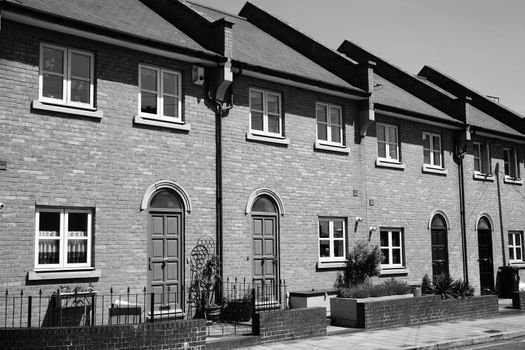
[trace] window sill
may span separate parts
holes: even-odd
[[[508,266],[513,267],[519,269],[525,269],[525,262],[523,261],[510,261],[509,263],[510,265]]]
[[[487,181],[491,181],[492,183],[495,179],[494,175],[492,174],[486,174],[476,171],[475,171],[473,175],[473,179],[478,180]]]
[[[408,268],[384,268],[386,269],[381,269],[380,272],[379,276],[381,277],[386,276],[397,276],[408,275],[409,271]]]
[[[60,280],[65,279],[92,279],[101,277],[101,270],[89,269],[91,270],[78,270],[70,271],[66,270],[54,271],[29,271],[27,278],[30,281]]]
[[[343,145],[334,145],[322,143],[321,141],[316,141],[314,145],[314,150],[319,150],[333,152],[344,154],[349,154],[350,152],[349,148]]]
[[[380,167],[396,169],[403,170],[405,169],[405,165],[406,164],[395,161],[386,160],[378,158],[377,158],[375,163],[376,167]]]
[[[32,108],[35,110],[39,110],[55,112],[60,113],[80,116],[92,118],[100,121],[103,117],[103,111],[95,108],[78,108],[62,105],[57,105],[44,103],[37,100],[32,100]]]
[[[191,130],[191,124],[178,123],[169,121],[161,120],[162,119],[144,117],[139,115],[135,115],[133,121],[135,124],[151,126],[159,127],[177,130],[188,132]]]
[[[346,266],[346,262],[320,262],[320,260],[317,264],[317,268],[318,270],[329,269],[340,269],[345,267]]]
[[[290,144],[290,140],[288,138],[273,136],[254,134],[253,134],[249,132],[246,135],[246,140],[251,141],[270,143],[287,146]]]
[[[446,176],[448,174],[448,170],[443,168],[435,167],[430,165],[424,164],[422,167],[422,172],[425,173],[429,173],[433,174],[442,175]]]
[[[507,175],[505,175],[504,179],[504,183],[512,184],[517,185],[523,185],[523,180],[519,178],[515,178]]]

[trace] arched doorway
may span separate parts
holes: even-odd
[[[490,221],[485,215],[479,219],[477,227],[478,239],[478,257],[480,276],[480,288],[481,294],[490,294],[494,293],[494,275],[493,260],[492,237],[492,227]]]
[[[253,277],[254,283],[259,290],[257,297],[259,301],[264,303],[279,302],[279,282],[280,278],[279,263],[279,227],[277,206],[273,199],[266,195],[261,195],[254,200],[251,210],[251,221],[253,240]]]
[[[164,188],[152,194],[148,209],[148,268],[147,279],[150,292],[155,293],[154,302],[154,310],[166,313],[174,313],[184,311],[184,303],[182,290],[184,265],[183,249],[184,245],[184,210],[181,199],[172,189]]]
[[[431,235],[432,257],[432,271],[434,277],[440,274],[449,274],[448,246],[447,229],[446,221],[442,215],[437,214],[432,218],[431,225]]]

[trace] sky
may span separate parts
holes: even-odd
[[[497,96],[502,104],[525,116],[525,0],[251,0],[253,4],[281,19],[327,46],[336,50],[345,39],[351,41],[396,66],[412,74],[417,74],[424,65],[429,65],[454,78],[463,84],[485,95]],[[246,1],[242,0],[191,0],[237,15]]]

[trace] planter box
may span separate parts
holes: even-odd
[[[301,291],[299,292],[291,292],[289,296],[289,305],[291,309],[295,309],[317,307],[322,307],[326,308],[326,316],[330,316],[331,314],[330,300],[337,296],[337,289],[326,289],[324,290]]]
[[[390,297],[359,299],[353,299],[335,298],[331,299],[332,319],[332,324],[341,326],[374,329],[410,326],[424,323],[439,322],[451,320],[472,319],[496,316],[498,312],[498,299],[496,295],[489,295],[463,299],[455,299],[441,300],[441,296],[428,296],[416,297],[398,296],[394,298]]]

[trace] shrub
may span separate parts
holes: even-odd
[[[384,286],[388,293],[387,295],[399,295],[406,294],[410,292],[410,287],[406,282],[402,281],[394,280],[396,279],[392,278],[388,281],[384,282]]]
[[[335,283],[336,287],[341,288],[362,284],[370,277],[377,276],[379,273],[379,267],[382,255],[378,246],[371,248],[366,240],[356,241],[355,246],[349,254],[347,260],[343,275],[339,274]]]
[[[474,289],[470,284],[468,281],[464,281],[460,279],[453,283],[453,289],[455,298],[459,298],[463,299],[466,297],[472,297],[474,294]]]
[[[429,274],[425,274],[422,281],[422,293],[425,294],[434,294],[432,283],[428,275]]]
[[[453,289],[454,283],[454,279],[450,277],[450,275],[443,273],[433,277],[433,284],[434,294],[440,295],[442,299],[451,299],[455,298],[454,287]]]
[[[406,282],[395,281],[397,280],[392,279],[383,283],[378,285],[374,285],[367,283],[360,284],[350,287],[341,288],[339,291],[338,296],[344,298],[358,298],[379,297],[393,295],[398,295],[405,294],[409,293],[409,287]]]

